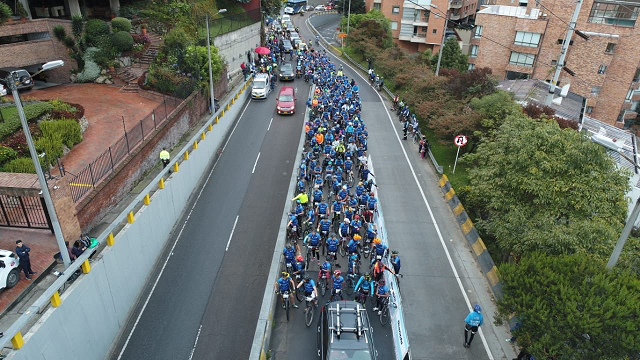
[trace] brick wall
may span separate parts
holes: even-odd
[[[63,83],[69,83],[69,73],[71,69],[76,67],[76,63],[69,57],[67,49],[62,43],[55,39],[53,32],[53,28],[57,25],[62,25],[67,30],[67,34],[71,32],[71,22],[67,20],[46,18],[48,19],[43,19],[29,20],[25,22],[20,21],[16,21],[0,26],[0,36],[5,36],[44,32],[49,32],[51,39],[47,40],[38,40],[23,42],[12,44],[0,45],[0,67],[24,67],[56,60],[64,60],[66,66],[46,72],[47,80],[54,82]]]
[[[80,224],[75,213],[75,205],[72,198],[67,180],[64,178],[60,178],[55,182],[55,186],[50,186],[51,195],[62,232],[65,239],[71,242],[74,239],[78,239],[81,234]]]
[[[171,113],[169,120],[163,123],[144,144],[138,147],[126,161],[121,164],[89,195],[79,203],[75,205],[76,212],[81,228],[86,231],[96,225],[101,218],[118,204],[138,182],[148,170],[159,163],[159,153],[163,147],[170,149],[177,145],[182,137],[200,118],[207,110],[208,101],[207,97],[197,93],[190,96]]]

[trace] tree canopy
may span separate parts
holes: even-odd
[[[498,318],[505,321],[515,314],[521,325],[513,334],[517,337],[518,344],[538,359],[570,359],[601,360],[636,359],[640,349],[638,338],[640,331],[640,280],[628,271],[607,272],[603,261],[587,255],[572,255],[550,256],[540,253],[533,253],[522,258],[519,264],[505,264],[500,267],[500,273],[503,284],[504,299],[498,302]]]
[[[374,9],[366,13],[360,14],[356,14],[352,13],[349,20],[349,25],[350,31],[357,28],[360,24],[362,22],[366,20],[374,20],[380,24],[381,24],[385,31],[390,34],[390,20],[385,17],[383,13],[379,11]],[[347,16],[343,16],[341,20],[340,26],[342,31],[346,32],[347,28]]]
[[[571,129],[560,129],[557,123],[551,120],[534,120],[522,114],[508,116],[491,137],[485,137],[475,153],[466,155],[463,160],[475,163],[469,173],[471,185],[468,198],[482,218],[475,224],[496,240],[504,255],[511,253],[518,255],[536,250],[551,254],[587,253],[605,257],[611,252],[624,223],[627,210],[626,192],[629,186],[627,177],[600,146],[590,141],[582,134]]]
[[[452,68],[457,70],[460,72],[466,72],[468,68],[467,55],[463,54],[458,43],[457,39],[454,37],[450,37],[445,40],[445,44],[444,44],[440,67],[442,69],[447,69]],[[433,69],[437,68],[436,67],[438,58],[438,54],[436,54],[431,57],[431,64]],[[423,57],[428,55],[428,53],[423,53]]]
[[[351,3],[350,7],[351,15],[357,14],[361,14],[366,13],[365,0],[338,0],[335,4],[335,8],[339,13],[343,13],[346,16],[349,10],[349,2]]]

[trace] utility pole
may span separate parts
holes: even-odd
[[[441,63],[442,55],[444,49],[445,43],[445,36],[448,24],[449,15],[448,10],[449,12],[449,6],[445,17],[445,23],[443,31],[442,38],[441,47],[438,54],[438,59],[436,68],[435,72],[435,76],[439,76],[439,71]]]
[[[583,0],[576,0],[576,6],[571,19],[561,50],[560,58],[558,60],[556,64],[556,69],[549,88],[549,92],[545,100],[545,105],[550,106],[552,102],[556,87],[560,74],[562,70],[565,65],[565,60],[571,40],[575,30],[579,13],[583,2]]]
[[[349,0],[348,11],[348,16],[347,14],[348,19],[347,28],[347,33],[346,31],[347,35],[349,33],[350,23],[350,14],[351,0]]]

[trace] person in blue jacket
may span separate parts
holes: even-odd
[[[464,334],[465,338],[464,346],[469,348],[474,336],[477,332],[479,327],[483,324],[483,316],[481,313],[481,306],[477,304],[473,306],[473,311],[470,312],[465,319],[465,330]]]
[[[283,271],[281,276],[274,285],[276,290],[281,294],[289,293],[296,287],[289,273]],[[295,303],[295,296],[289,296],[293,308],[299,308]],[[281,295],[282,301],[282,305],[284,309],[285,306],[284,299]]]

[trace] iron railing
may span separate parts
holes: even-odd
[[[166,121],[170,112],[178,106],[184,100],[171,97],[164,97],[163,103],[157,106],[151,113],[141,120],[132,128],[126,130],[123,136],[110,146],[90,163],[76,174],[68,173],[71,177],[69,183],[73,200],[77,203],[96,187],[122,162],[127,158],[129,154],[149,136],[162,124]]]

